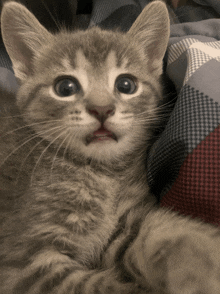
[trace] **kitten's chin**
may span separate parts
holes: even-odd
[[[115,158],[118,148],[120,145],[117,141],[110,137],[106,137],[108,136],[104,137],[101,137],[93,138],[91,142],[90,140],[90,143],[85,145],[85,148],[82,148],[82,151],[86,157],[89,157],[99,161],[108,161],[114,158]]]
[[[68,147],[69,151],[77,157],[82,157],[86,159],[92,159],[99,162],[107,163],[119,161],[123,158],[128,154],[131,154],[134,147],[137,143],[135,139],[131,134],[131,132],[123,134],[117,131],[116,132],[110,131],[102,125],[100,128],[92,132],[83,135],[82,132],[80,137],[76,138],[75,136],[70,142]]]
[[[127,154],[131,152],[132,146],[131,142],[128,138],[122,137],[115,139],[111,137],[93,138],[92,140],[89,144],[85,144],[81,145],[81,148],[79,148],[80,152],[84,157],[93,159],[99,162],[107,163],[108,162],[114,162],[119,160]]]

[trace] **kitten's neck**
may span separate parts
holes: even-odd
[[[134,156],[134,153],[127,154],[117,159],[110,161],[103,161],[101,162],[91,158],[83,158],[78,156],[74,157],[68,158],[68,161],[72,160],[71,161],[74,165],[89,168],[93,171],[95,172],[99,172],[105,174],[109,176],[115,177],[116,175],[120,178],[125,178],[129,177],[134,178],[137,180],[136,177],[140,178],[140,175],[146,175],[146,155],[141,155],[140,156],[141,152],[136,153],[140,155]],[[147,152],[143,152],[141,153],[145,153]]]

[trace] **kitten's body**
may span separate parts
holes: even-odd
[[[192,293],[219,294],[219,229],[183,218],[167,211],[153,208],[154,199],[149,193],[145,171],[146,148],[151,135],[149,129],[150,125],[155,118],[156,106],[162,95],[160,80],[163,58],[169,34],[168,14],[163,3],[156,2],[143,12],[127,34],[116,32],[105,32],[97,28],[84,32],[69,33],[62,32],[55,36],[46,31],[25,8],[17,4],[7,4],[2,16],[3,38],[13,64],[15,73],[21,85],[17,97],[18,112],[10,113],[11,118],[1,117],[1,188],[13,190],[13,195],[4,209],[0,248],[0,292],[6,294],[41,294],[45,293],[62,294],[153,293],[188,294]],[[66,83],[67,77],[72,84],[70,88]]]

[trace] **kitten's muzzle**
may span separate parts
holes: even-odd
[[[115,107],[113,104],[109,104],[109,105],[100,106],[96,105],[91,105],[88,107],[87,108],[88,113],[96,118],[100,121],[101,125],[101,127],[88,136],[87,135],[86,141],[87,145],[93,142],[93,143],[102,141],[113,140],[118,141],[116,135],[110,131],[105,128],[104,123],[108,117],[113,116],[115,112]]]

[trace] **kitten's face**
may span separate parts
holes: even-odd
[[[73,35],[59,35],[54,43],[56,47],[48,48],[44,56],[40,54],[35,64],[35,74],[28,79],[24,87],[19,94],[20,102],[30,124],[40,122],[40,124],[33,125],[33,128],[45,138],[64,148],[68,146],[71,151],[102,160],[108,159],[132,150],[138,141],[146,140],[147,133],[144,126],[151,115],[151,109],[155,109],[157,101],[155,89],[150,88],[157,85],[153,85],[153,79],[147,69],[147,64],[141,57],[137,50],[128,44],[128,40],[119,40],[125,36],[108,33],[102,35],[101,31],[96,29],[85,33]],[[88,42],[91,47],[86,47]],[[59,49],[61,54],[56,54]]]
[[[160,95],[159,77],[161,73],[163,55],[166,48],[164,48],[160,57],[155,60],[152,58],[153,54],[146,54],[143,44],[134,41],[134,32],[125,34],[113,32],[105,32],[97,28],[83,32],[70,33],[64,32],[54,36],[48,33],[49,42],[44,39],[38,49],[32,48],[34,44],[28,45],[31,52],[29,61],[24,60],[22,64],[15,60],[13,64],[21,85],[18,95],[18,105],[24,114],[27,121],[41,137],[46,139],[60,149],[68,150],[73,153],[96,159],[102,161],[116,159],[122,155],[134,152],[136,148],[144,144],[148,136],[147,129]]]

